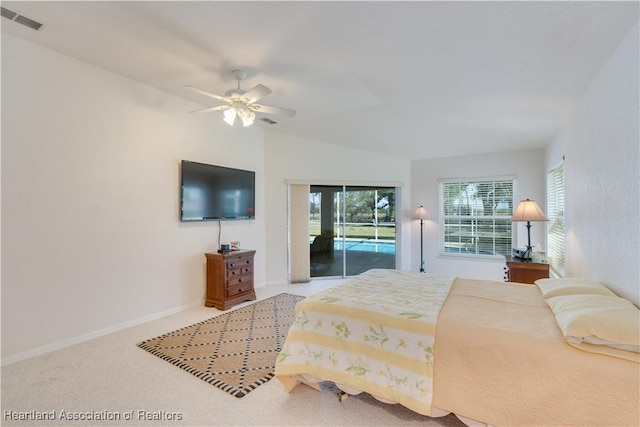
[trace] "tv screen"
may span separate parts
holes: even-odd
[[[182,160],[181,166],[181,221],[201,221],[225,219],[255,219],[255,172]]]

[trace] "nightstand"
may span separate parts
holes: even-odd
[[[512,282],[516,282],[530,284],[534,284],[535,280],[549,277],[549,264],[545,263],[540,263],[513,258],[507,258],[506,262],[507,276],[507,281]]]
[[[205,306],[209,307],[213,306],[220,310],[226,310],[239,302],[256,299],[256,295],[254,289],[254,271],[253,267],[255,250],[240,250],[222,253],[205,253],[207,264],[206,271],[207,293],[205,302]]]

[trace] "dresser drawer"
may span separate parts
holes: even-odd
[[[253,287],[252,284],[248,283],[241,283],[233,286],[229,286],[227,289],[227,297],[229,298],[234,297],[234,296],[253,291]]]
[[[245,267],[245,268],[249,267],[253,268],[253,258],[246,256],[239,256],[226,260],[226,270],[233,270],[239,268]]]
[[[507,264],[508,281],[529,284],[533,284],[536,280],[549,277],[549,264],[543,263],[538,263],[527,261],[520,261],[511,259],[507,261]]]
[[[226,278],[230,281],[236,278],[243,276],[252,276],[253,274],[253,267],[251,266],[241,266],[243,267],[238,267],[230,269],[226,269]]]
[[[227,280],[227,287],[230,287],[235,286],[241,284],[253,285],[253,276],[251,275],[238,275],[230,277]]]

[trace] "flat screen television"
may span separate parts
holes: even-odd
[[[181,164],[181,222],[192,221],[223,220],[244,219],[255,219],[255,172],[251,171],[206,164],[183,160]]]

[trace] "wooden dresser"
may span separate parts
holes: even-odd
[[[517,282],[521,283],[534,284],[535,280],[549,277],[549,264],[545,263],[538,263],[529,261],[525,261],[515,258],[507,258],[506,262],[507,266],[507,280],[510,282]]]
[[[207,293],[205,302],[205,306],[209,307],[213,306],[220,310],[226,310],[237,303],[249,300],[255,300],[256,298],[254,287],[254,258],[255,250],[240,250],[223,253],[205,253],[206,261],[206,275]]]

